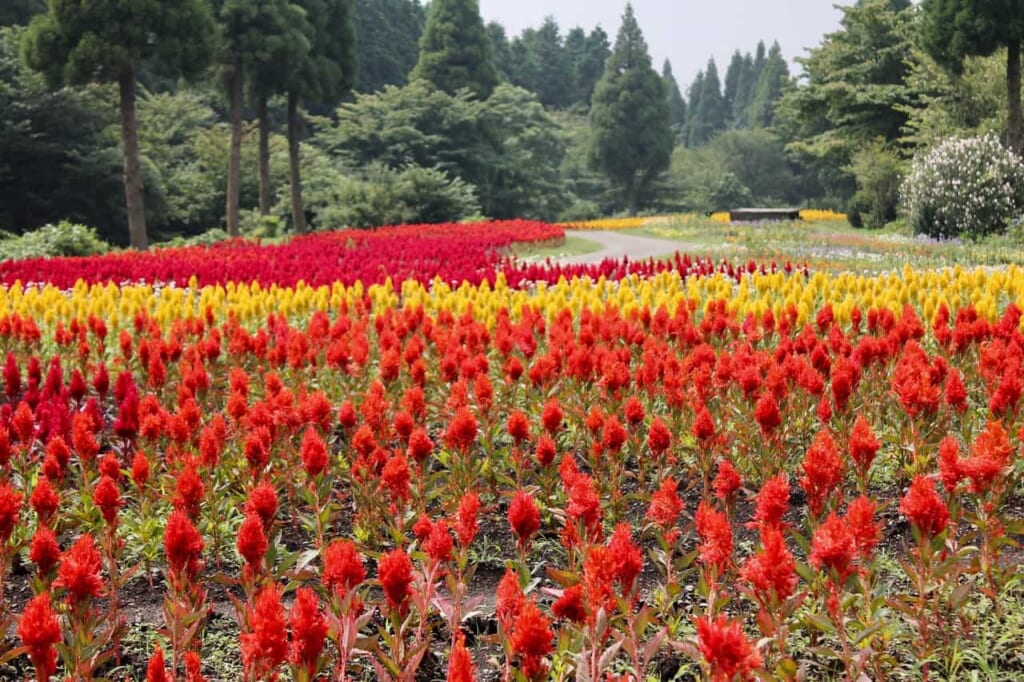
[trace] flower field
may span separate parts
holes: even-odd
[[[99,680],[738,680],[1019,679],[1024,672],[1024,589],[1021,585],[1024,351],[1024,268],[906,270],[877,275],[827,274],[778,262],[731,263],[679,255],[673,261],[573,267],[521,263],[504,254],[512,242],[562,239],[561,227],[517,222],[318,234],[271,247],[239,242],[216,247],[0,264],[0,329],[3,399],[0,409],[0,619],[7,634],[0,649],[0,678]]]

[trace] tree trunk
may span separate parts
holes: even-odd
[[[270,153],[269,144],[270,128],[267,97],[261,94],[258,98],[257,112],[259,123],[259,209],[262,216],[269,215],[271,207],[270,186]]]
[[[232,71],[229,82],[231,94],[231,132],[228,177],[227,178],[226,214],[227,231],[229,236],[236,237],[240,235],[240,193],[243,91],[243,76],[241,59],[236,57],[232,66]]]
[[[1007,142],[1010,149],[1019,154],[1024,146],[1024,115],[1022,115],[1021,83],[1021,45],[1019,41],[1008,46],[1007,72],[1007,89],[1008,93],[1007,110]]]
[[[294,93],[288,93],[288,119],[287,126],[289,154],[291,198],[294,228],[297,234],[303,234],[308,230],[305,219],[302,193],[300,160],[298,96]]]
[[[137,133],[137,125],[135,108],[136,90],[135,71],[132,67],[124,70],[119,79],[120,107],[122,131],[122,142],[124,158],[124,181],[130,242],[133,249],[145,251],[148,247],[148,242],[143,194],[143,181]]]

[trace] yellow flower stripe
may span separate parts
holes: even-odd
[[[727,224],[731,222],[728,212],[716,212],[707,216],[700,214],[693,213],[647,217],[635,217],[615,218],[559,223],[562,228],[576,230],[616,230],[639,229],[645,227],[654,227],[671,223],[691,223],[701,221],[706,221],[717,224]],[[829,210],[805,209],[800,211],[800,219],[804,222],[812,223],[819,222],[835,222],[846,221],[846,215]]]

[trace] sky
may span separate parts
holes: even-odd
[[[709,57],[713,55],[721,78],[735,49],[752,52],[762,38],[768,46],[775,40],[779,42],[794,75],[799,75],[799,67],[792,62],[795,57],[806,55],[807,49],[818,45],[824,35],[837,29],[841,15],[830,0],[632,0],[634,10],[650,49],[655,67],[660,71],[663,60],[668,58],[684,93],[696,74],[705,67]],[[485,21],[497,20],[507,28],[510,37],[517,35],[525,28],[539,26],[547,15],[553,15],[564,33],[578,24],[588,30],[599,24],[608,33],[613,44],[627,0],[480,0],[481,13]],[[840,0],[841,4],[850,4],[849,0]]]

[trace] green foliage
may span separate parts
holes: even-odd
[[[415,66],[419,56],[418,43],[424,29],[426,14],[424,7],[416,0],[355,0],[355,27],[358,58],[358,69],[354,89],[360,92],[375,92],[387,85],[402,85],[406,83],[409,74]]]
[[[410,76],[410,80],[423,79],[449,94],[453,94],[466,87],[483,99],[488,97],[498,83],[498,75],[493,63],[489,40],[480,14],[478,0],[433,0],[430,6],[426,25],[420,44],[419,61]]]
[[[592,161],[595,168],[604,173],[621,194],[630,212],[635,213],[639,208],[644,194],[659,174],[668,168],[673,144],[668,103],[661,78],[652,68],[647,46],[631,7],[628,3],[614,49],[607,63],[604,75],[595,90],[590,116],[593,133]]]
[[[161,242],[158,247],[165,248],[173,248],[203,246],[210,246],[227,240],[231,238],[229,234],[224,230],[220,228],[213,228],[204,232],[188,237],[179,236]]]
[[[962,71],[965,56],[991,56],[998,48],[1013,45],[1019,50],[1021,41],[1024,37],[1024,3],[1020,0],[1004,0],[997,2],[986,0],[923,0],[921,7],[924,15],[920,32],[922,45],[942,66],[955,72]]]
[[[746,113],[748,125],[753,128],[760,127],[769,127],[773,125],[775,118],[775,112],[778,102],[791,85],[788,64],[782,55],[780,45],[775,41],[769,51],[763,67],[758,77],[752,100]]]
[[[84,256],[106,253],[111,247],[99,237],[95,228],[62,220],[59,224],[48,224],[38,229],[18,236],[8,235],[0,240],[0,261],[16,259],[16,260],[41,257]]]
[[[848,219],[853,226],[858,227],[880,228],[896,219],[900,186],[903,175],[903,160],[895,153],[886,147],[883,141],[879,140],[855,153],[849,170],[856,179],[857,190],[847,211]]]
[[[26,25],[31,20],[33,16],[46,10],[46,5],[44,0],[4,0],[4,2],[0,7],[0,27],[15,25]]]
[[[915,233],[942,238],[963,236],[973,238],[1003,232],[1014,221],[1019,221],[1024,211],[1024,165],[1017,155],[1003,147],[995,135],[971,138],[951,138],[916,156],[902,188],[908,221]]]
[[[305,16],[304,34],[309,44],[309,50],[293,55],[294,61],[284,74],[286,81],[278,92],[285,91],[296,94],[303,102],[332,106],[350,91],[355,81],[357,65],[356,41],[353,0],[292,0],[292,4],[298,6]]]
[[[677,140],[680,141],[685,132],[687,117],[687,107],[672,70],[671,63],[666,59],[663,66],[662,77],[669,107],[671,126]]]
[[[728,122],[729,114],[726,102],[721,90],[721,86],[716,65],[712,57],[709,62],[699,81],[700,87],[696,100],[692,100],[689,109],[688,141],[689,146],[696,147],[707,143],[719,132],[725,129]]]

